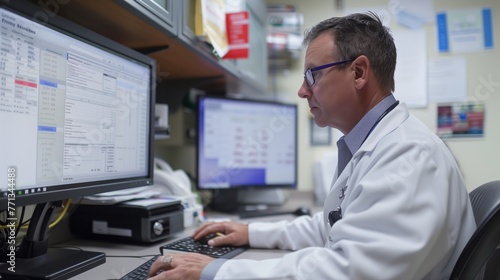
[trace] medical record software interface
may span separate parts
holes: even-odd
[[[65,35],[0,8],[1,24],[0,75],[0,127],[4,128],[0,143],[2,154],[0,158],[0,182],[7,182],[7,169],[14,166],[17,170],[17,188],[29,192],[43,191],[45,186],[83,182],[87,180],[112,179],[126,173],[134,176],[147,175],[147,164],[148,126],[150,94],[150,75],[148,66],[136,63],[92,45]]]
[[[254,185],[259,186],[295,183],[295,171],[296,158],[295,151],[296,139],[295,112],[291,107],[273,104],[247,102],[227,99],[219,99],[205,99],[202,111],[201,131],[202,143],[199,149],[199,164],[202,188],[221,188],[242,185]]]

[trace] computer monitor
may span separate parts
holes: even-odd
[[[0,1],[0,126],[3,132],[0,138],[0,206],[2,226],[0,275],[7,279],[39,279],[68,278],[104,262],[106,257],[102,253],[48,248],[48,226],[52,212],[63,200],[121,189],[153,185],[153,165],[155,64],[154,60],[53,14],[48,15],[44,10],[26,1]],[[21,243],[17,242],[15,236],[20,223],[21,206],[36,205],[26,235]]]
[[[198,100],[197,159],[197,189],[202,190],[212,190],[212,198],[211,205],[212,209],[230,212],[243,210],[246,204],[263,206],[284,203],[283,197],[279,195],[283,188],[296,189],[297,183],[297,105],[278,102],[239,99],[211,96],[200,96]]]

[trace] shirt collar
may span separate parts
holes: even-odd
[[[391,93],[376,105],[366,114],[363,117],[347,135],[345,135],[345,141],[352,155],[359,149],[370,132],[372,128],[376,124],[378,120],[390,106],[396,102],[395,98]]]

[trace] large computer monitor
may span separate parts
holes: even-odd
[[[132,50],[46,11],[26,1],[0,1],[0,126],[3,132],[0,138],[0,206],[2,226],[0,275],[6,279],[39,279],[68,278],[106,261],[103,253],[48,248],[48,226],[52,212],[63,200],[120,189],[152,185],[153,167],[155,60]],[[20,222],[21,206],[36,205],[26,235],[20,245],[15,238]]]
[[[198,99],[197,168],[197,188],[201,190],[212,190],[212,196],[211,207],[216,210],[229,211],[243,211],[245,205],[258,205],[266,206],[279,204],[285,202],[280,194],[282,188],[295,189],[297,185],[297,105],[278,102],[236,99],[212,96],[202,96]]]

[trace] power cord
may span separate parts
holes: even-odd
[[[4,251],[7,252],[9,245],[8,241],[10,227],[8,225],[6,219],[7,215],[5,210],[1,213],[0,228],[0,250],[1,254],[0,258],[0,262],[4,261],[3,257],[5,256]],[[24,221],[25,211],[26,213],[26,208],[24,205],[21,209],[21,213],[19,217],[19,222],[16,227],[15,232],[14,238],[18,240],[20,230],[28,228],[30,219]],[[55,226],[66,216],[71,203],[71,199],[65,201],[67,202],[63,205],[63,210],[59,214],[57,218],[49,225],[49,229]]]
[[[55,226],[64,218],[70,207],[69,207],[71,203],[71,199],[68,199],[62,208],[63,208],[63,210],[55,220],[50,224],[49,223],[49,228],[53,228]],[[28,220],[23,222],[25,210],[25,206],[23,206],[22,209],[20,222],[19,224],[22,229],[27,228],[29,225],[29,218]],[[0,229],[5,229],[8,227],[7,226],[4,222],[0,227]],[[16,231],[16,235],[17,237],[17,233]]]

